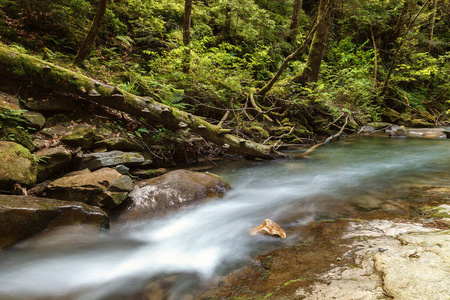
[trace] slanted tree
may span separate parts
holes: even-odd
[[[291,44],[295,43],[298,32],[299,23],[301,14],[303,0],[295,0],[293,6],[293,14],[292,14],[290,26],[288,36],[287,34],[286,41]]]
[[[107,0],[99,0],[99,2],[94,20],[93,21],[88,33],[85,38],[74,60],[73,65],[81,66],[88,55],[93,45],[99,31],[102,20],[106,10]]]
[[[318,79],[320,71],[320,67],[323,59],[329,35],[332,25],[332,9],[328,9],[334,7],[336,0],[321,0],[319,5],[318,14],[318,20],[317,29],[314,34],[310,47],[308,56],[305,68],[303,69],[301,73],[294,77],[293,81],[299,83],[316,82]]]

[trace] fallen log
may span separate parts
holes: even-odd
[[[126,92],[115,86],[109,85],[68,69],[55,65],[32,56],[13,51],[0,44],[0,74],[16,80],[31,82],[36,85],[51,89],[53,91],[76,96],[115,109],[125,112],[136,117],[143,117],[151,122],[163,124],[169,128],[185,128],[222,147],[229,152],[239,154],[248,159],[275,159],[289,156],[283,153],[276,151],[273,147],[246,140],[232,134],[216,125],[211,124],[200,117],[157,102],[153,98],[139,96]]]

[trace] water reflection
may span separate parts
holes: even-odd
[[[371,139],[349,140],[320,147],[305,160],[286,159],[270,162],[257,162],[239,161],[227,163],[211,170],[227,179],[233,188],[225,198],[213,201],[167,216],[143,222],[124,224],[120,230],[101,234],[73,229],[56,232],[38,242],[2,252],[0,259],[0,299],[46,299],[62,297],[69,299],[111,299],[131,294],[142,287],[148,279],[160,274],[181,273],[198,274],[196,281],[214,276],[218,270],[236,262],[248,259],[251,251],[265,243],[294,243],[303,237],[293,235],[282,241],[268,238],[250,238],[247,232],[268,217],[286,228],[305,224],[320,216],[338,217],[351,207],[370,209],[378,208],[411,185],[449,184],[448,169],[450,165],[449,144],[446,140],[382,139]]]

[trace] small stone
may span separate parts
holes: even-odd
[[[278,236],[283,239],[286,238],[286,234],[284,230],[276,223],[269,219],[265,219],[261,225],[253,229],[251,234],[253,235],[258,234],[258,233],[267,235]]]

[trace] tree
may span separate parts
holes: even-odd
[[[299,83],[316,82],[318,79],[320,68],[327,44],[328,38],[332,25],[332,9],[327,9],[328,7],[333,8],[335,0],[321,0],[319,5],[318,16],[318,23],[316,32],[314,34],[311,44],[306,64],[306,66],[299,75],[298,75],[292,80]]]
[[[191,20],[192,4],[192,0],[185,0],[185,5],[183,19],[183,43],[185,47],[187,47],[183,61],[183,72],[188,73],[190,68],[190,51],[189,46],[191,38],[190,30],[191,26]]]
[[[303,1],[301,0],[295,0],[293,6],[293,13],[291,19],[290,27],[289,32],[286,38],[287,42],[293,44],[291,43],[295,43],[297,34],[298,34],[298,28],[299,24]]]
[[[81,66],[88,55],[91,49],[99,31],[102,20],[106,10],[107,0],[100,0],[99,3],[94,20],[93,21],[89,31],[82,44],[75,58],[73,65]]]

